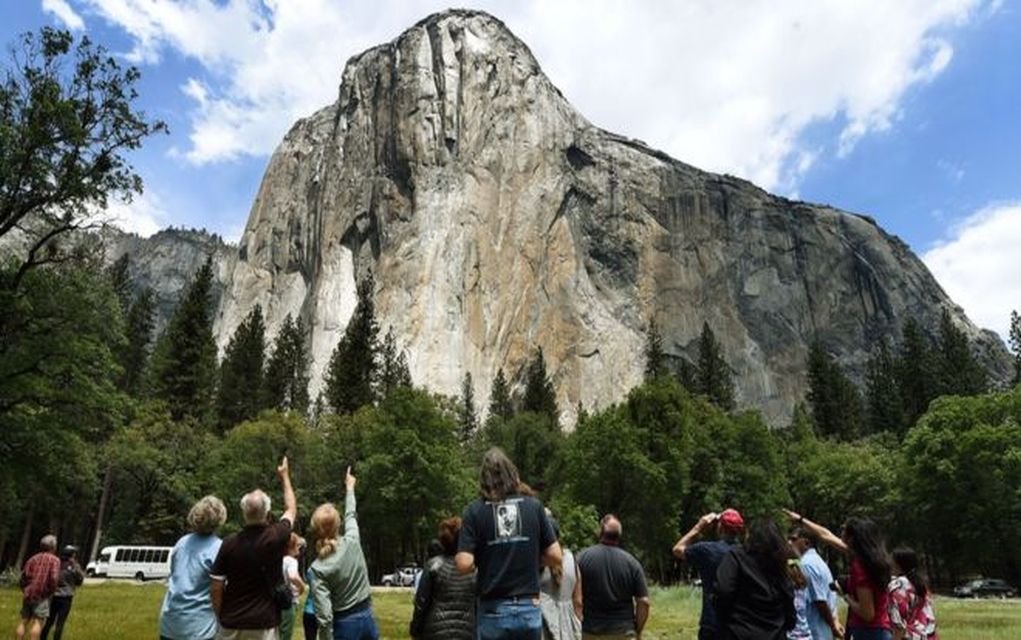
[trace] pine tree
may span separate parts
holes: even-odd
[[[890,432],[900,434],[905,431],[904,409],[897,377],[895,360],[885,340],[880,342],[879,350],[871,356],[867,364],[866,375],[866,397],[869,431],[873,433]]]
[[[478,426],[478,420],[475,403],[473,382],[472,377],[470,372],[466,372],[462,384],[462,390],[459,407],[460,437],[462,443],[468,442],[474,434]]]
[[[295,412],[306,414],[309,408],[309,359],[305,339],[304,329],[300,319],[296,322],[288,314],[274,342],[274,347],[267,365],[263,384],[262,403],[263,408]]]
[[[379,398],[385,398],[394,390],[399,387],[412,387],[406,353],[398,350],[395,336],[391,327],[385,335],[380,347],[379,362]]]
[[[325,398],[329,406],[336,412],[342,414],[354,413],[360,407],[373,404],[377,398],[376,392],[379,375],[376,356],[379,350],[378,327],[375,317],[373,296],[374,288],[372,276],[368,275],[357,287],[358,302],[344,333],[332,355],[327,369]]]
[[[154,292],[149,288],[145,288],[135,299],[128,310],[125,323],[125,342],[120,360],[123,371],[120,382],[120,388],[131,396],[141,396],[145,370],[149,358],[155,324],[155,305]]]
[[[215,393],[217,377],[216,348],[212,330],[212,291],[213,273],[210,257],[197,272],[174,311],[166,329],[158,342],[152,358],[152,386],[155,397],[166,401],[174,420],[190,418],[206,424],[213,418]]]
[[[722,350],[707,322],[703,326],[699,344],[699,359],[695,379],[695,385],[697,392],[707,396],[711,402],[723,410],[728,411],[734,409],[734,387],[730,369],[723,355]]]
[[[540,346],[529,364],[526,374],[526,384],[524,396],[522,402],[522,411],[533,412],[543,414],[549,417],[553,424],[558,424],[558,411],[555,392],[552,382],[548,376],[543,352]]]
[[[989,385],[987,375],[971,353],[967,337],[954,323],[949,312],[945,308],[941,314],[940,333],[938,345],[939,365],[939,391],[941,395],[977,395],[987,391]]]
[[[256,416],[260,408],[263,383],[263,369],[265,349],[265,328],[261,307],[257,304],[238,327],[227,346],[221,366],[217,405],[219,427],[225,431],[231,427]]]
[[[646,382],[667,373],[666,355],[663,350],[662,342],[662,338],[655,320],[651,320],[647,331],[645,357],[646,361],[644,374]]]
[[[856,387],[846,376],[832,357],[825,350],[817,340],[811,347],[808,361],[809,381],[808,399],[816,431],[821,435],[842,440],[852,440],[858,437],[862,432],[863,413],[861,397]]]
[[[681,357],[676,374],[677,381],[687,390],[692,393],[698,393],[697,384],[697,367],[688,361],[686,357]]]
[[[130,261],[129,254],[125,253],[107,268],[107,273],[111,283],[112,288],[116,294],[121,306],[122,312],[126,315],[133,303],[132,290],[132,286],[130,278]]]
[[[1009,341],[1012,352],[1014,356],[1014,374],[1013,385],[1021,384],[1021,316],[1016,310],[1011,312],[1011,317],[1009,333]]]
[[[510,395],[509,386],[504,375],[503,369],[499,368],[495,377],[491,389],[488,413],[488,419],[496,418],[504,420],[508,420],[514,416],[514,410]]]
[[[936,356],[920,326],[914,318],[910,318],[905,322],[896,365],[896,371],[900,393],[904,408],[905,424],[907,428],[913,426],[919,417],[926,412],[930,403],[938,394],[938,385]]]

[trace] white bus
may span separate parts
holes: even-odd
[[[138,546],[110,546],[102,549],[96,561],[88,564],[86,571],[88,576],[119,578],[127,577],[140,580],[168,578],[170,571],[170,559],[171,547]]]

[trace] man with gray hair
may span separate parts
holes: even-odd
[[[221,626],[220,640],[277,640],[277,628],[280,624],[280,608],[274,596],[279,587],[283,586],[282,561],[296,517],[297,503],[291,483],[287,458],[285,456],[277,470],[282,484],[285,512],[275,524],[269,521],[271,506],[270,498],[260,488],[248,493],[241,499],[241,508],[245,524],[243,531],[227,537],[220,547],[210,573],[211,580],[210,597]],[[289,605],[291,592],[287,589],[284,593]]]
[[[649,614],[650,605],[644,572],[640,564],[631,554],[620,548],[622,529],[620,519],[608,513],[600,522],[600,543],[582,551],[578,557],[578,565],[581,578],[583,605],[582,633],[585,640],[592,638],[610,638],[615,639],[640,638]]]
[[[33,555],[25,564],[22,570],[20,581],[23,597],[20,622],[16,632],[16,637],[21,640],[28,634],[29,640],[39,640],[42,627],[49,615],[50,601],[58,586],[60,573],[60,559],[56,556],[57,540],[54,535],[45,535],[40,542],[41,551]]]

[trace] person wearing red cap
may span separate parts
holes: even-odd
[[[714,640],[717,635],[717,621],[711,598],[715,587],[717,570],[724,557],[733,546],[739,543],[739,539],[744,529],[744,519],[737,510],[729,508],[720,513],[710,513],[701,517],[691,529],[674,546],[673,555],[677,558],[685,561],[698,572],[702,583],[702,596],[703,600],[698,640]],[[715,527],[717,535],[717,540],[695,542],[707,528]]]

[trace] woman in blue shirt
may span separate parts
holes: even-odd
[[[212,640],[218,634],[218,624],[210,598],[210,570],[220,548],[221,540],[215,533],[226,520],[226,509],[223,502],[215,496],[205,496],[192,507],[188,515],[188,522],[193,532],[179,538],[171,553],[171,565],[167,591],[162,606],[160,617],[160,640]]]

